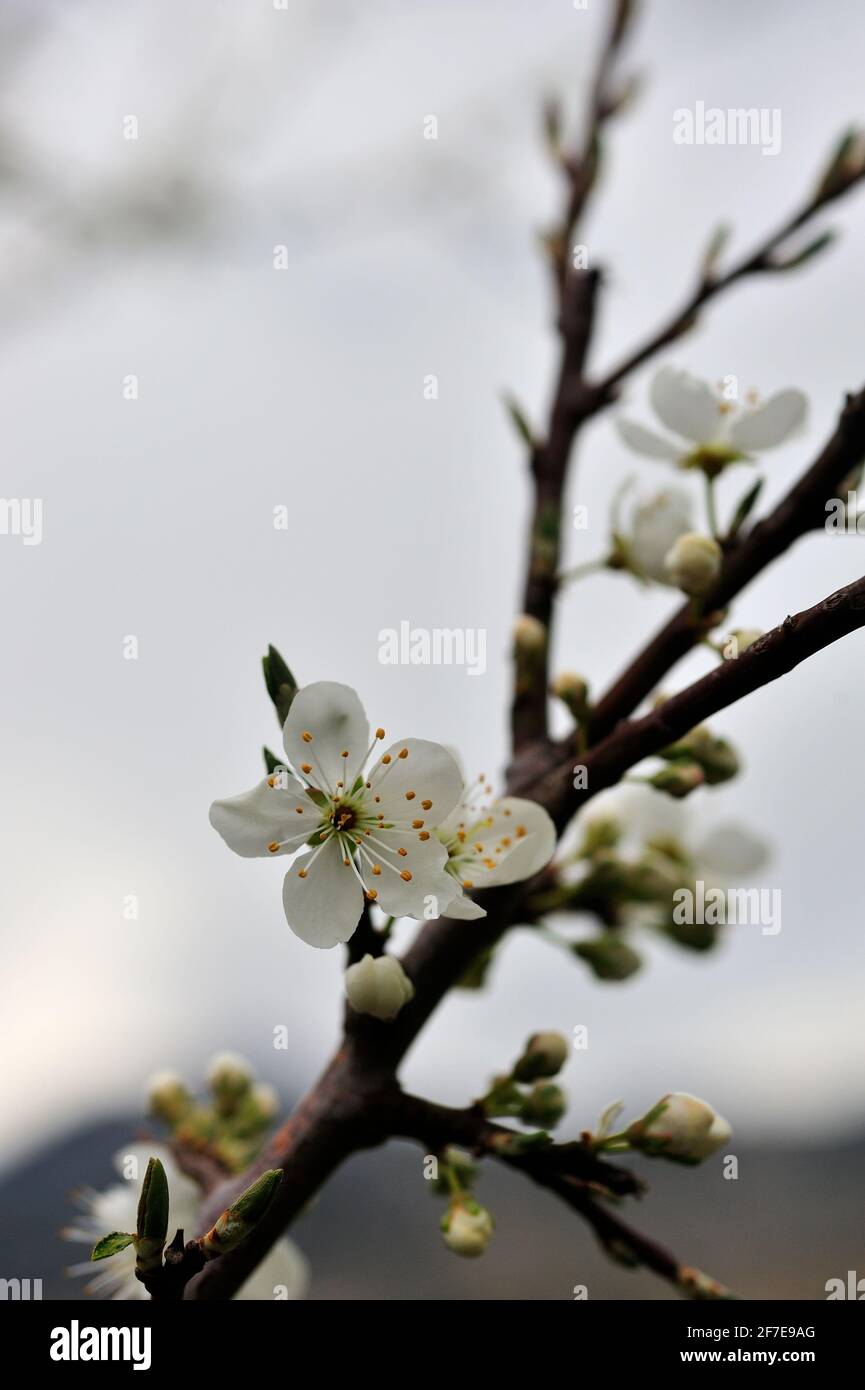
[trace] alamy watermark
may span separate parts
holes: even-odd
[[[774,156],[781,150],[781,108],[729,108],[706,107],[705,102],[697,100],[693,108],[679,108],[673,111],[673,140],[675,144],[694,145],[748,145],[759,146],[763,155]]]
[[[382,665],[427,665],[464,666],[469,676],[485,674],[486,666],[486,629],[460,628],[413,628],[408,620],[402,620],[397,628],[382,629],[378,635],[379,648],[378,659]]]
[[[41,544],[43,533],[43,502],[41,498],[0,498],[0,535],[9,535],[20,537],[24,545],[32,546]]]
[[[755,925],[761,927],[763,935],[777,935],[781,929],[781,889],[776,889],[706,887],[704,880],[697,880],[693,889],[685,887],[676,889],[673,894],[673,920],[676,925]]]

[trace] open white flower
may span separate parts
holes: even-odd
[[[738,461],[751,461],[755,453],[782,445],[803,425],[807,411],[807,399],[801,391],[793,389],[782,390],[763,402],[750,395],[744,406],[726,399],[705,382],[685,371],[668,366],[660,369],[654,378],[650,390],[650,401],[661,423],[678,438],[671,439],[626,418],[617,417],[617,426],[621,437],[636,452],[655,459],[670,461],[681,468],[697,468],[714,477],[728,464]]]
[[[385,731],[379,727],[371,739],[367,719],[356,692],[341,684],[320,681],[298,691],[284,725],[284,746],[290,770],[277,771],[247,793],[212,803],[209,820],[232,850],[245,857],[296,856],[284,879],[283,902],[288,925],[304,942],[326,949],[350,939],[361,915],[364,895],[392,916],[423,917],[426,896],[434,895],[442,912],[458,889],[444,868],[448,853],[433,832],[454,807],[460,794],[461,776],[452,755],[437,743],[412,738],[392,744],[367,773],[363,770]]]
[[[130,1178],[114,1184],[102,1193],[87,1189],[77,1195],[81,1211],[74,1224],[62,1232],[67,1239],[84,1242],[91,1247],[103,1236],[113,1231],[135,1231],[141,1183]],[[170,1149],[160,1144],[131,1145],[114,1156],[114,1165],[121,1176],[130,1157],[137,1159],[137,1171],[144,1175],[149,1157],[159,1157],[165,1169],[170,1193],[169,1240],[180,1227],[188,1240],[199,1232],[201,1193],[197,1185],[180,1170]],[[307,1260],[294,1243],[282,1238],[233,1297],[240,1300],[274,1299],[276,1289],[290,1301],[305,1298],[309,1280]],[[147,1300],[150,1295],[135,1275],[135,1249],[130,1247],[95,1264],[89,1261],[74,1265],[68,1271],[71,1275],[92,1277],[86,1292],[113,1300]]]
[[[531,877],[551,860],[556,844],[555,826],[545,809],[533,801],[514,797],[506,797],[482,807],[476,799],[481,794],[491,795],[492,789],[480,778],[474,789],[468,790],[460,803],[435,832],[447,851],[447,871],[456,887],[456,894],[446,908],[447,916],[468,920],[486,917],[486,911],[464,894],[469,891],[514,883]]]
[[[671,580],[665,565],[666,556],[679,538],[694,530],[692,499],[680,488],[668,488],[636,503],[631,511],[629,530],[615,530],[614,535],[614,554],[621,563],[620,567],[628,569],[639,578],[670,586]]]

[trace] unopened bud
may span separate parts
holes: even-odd
[[[556,1076],[568,1059],[568,1042],[562,1034],[555,1032],[533,1034],[528,1040],[522,1055],[515,1065],[512,1072],[514,1079],[520,1082],[529,1082],[537,1079]]]
[[[444,1241],[450,1250],[464,1257],[475,1258],[484,1253],[493,1233],[493,1221],[489,1212],[470,1199],[458,1198],[450,1206],[441,1223]]]
[[[669,1093],[639,1120],[634,1122],[626,1132],[632,1148],[639,1149],[650,1156],[663,1157],[686,1164],[697,1164],[727,1142],[732,1132],[731,1125],[705,1102],[686,1093]]]
[[[175,1072],[165,1070],[154,1074],[147,1083],[147,1103],[150,1112],[170,1125],[175,1125],[185,1116],[191,1106],[191,1098],[182,1079]]]
[[[760,629],[751,628],[733,630],[723,644],[722,651],[725,659],[731,659],[739,655],[755,643],[763,634]]]
[[[207,1071],[207,1081],[217,1100],[219,1110],[224,1115],[230,1114],[248,1093],[252,1079],[252,1070],[244,1059],[232,1053],[222,1053],[213,1058]]]
[[[601,935],[575,944],[572,948],[574,955],[586,961],[597,978],[606,981],[620,981],[628,978],[639,970],[642,961],[639,955],[614,932],[606,932]]]
[[[564,1092],[558,1085],[545,1081],[538,1081],[524,1099],[518,1117],[525,1123],[534,1124],[547,1128],[552,1128],[562,1119],[567,1107],[567,1100]]]
[[[250,1103],[257,1115],[264,1121],[272,1120],[279,1113],[279,1096],[275,1087],[268,1082],[259,1082],[252,1086],[250,1094]]]
[[[139,1273],[145,1274],[161,1266],[161,1257],[167,1234],[169,1215],[169,1189],[164,1167],[158,1158],[150,1157],[144,1177],[138,1207],[135,1242],[136,1258],[136,1268]]]
[[[552,682],[550,688],[551,693],[565,704],[577,722],[582,722],[586,717],[588,710],[588,698],[589,688],[585,679],[576,673],[566,672],[557,676]]]
[[[543,623],[535,617],[528,615],[521,615],[514,624],[513,631],[513,638],[515,649],[518,655],[530,658],[540,656],[545,650],[547,642],[547,630]]]
[[[620,822],[611,816],[595,816],[586,822],[583,829],[583,838],[579,852],[582,857],[590,857],[603,849],[610,849],[615,848],[621,838],[622,828]]]
[[[722,560],[722,552],[717,542],[710,537],[694,533],[687,533],[675,541],[664,560],[664,568],[671,582],[689,596],[695,597],[707,593],[719,576]]]
[[[206,1259],[212,1259],[232,1249],[248,1236],[265,1214],[282,1180],[282,1169],[273,1169],[265,1172],[247,1189],[230,1208],[223,1212],[214,1225],[201,1240],[201,1247]]]
[[[356,1012],[371,1015],[383,1021],[391,1021],[414,995],[414,988],[397,959],[392,956],[373,957],[367,953],[361,960],[347,969],[345,973],[345,990],[350,1005]]]
[[[702,767],[695,762],[677,761],[669,764],[647,779],[650,785],[677,799],[682,799],[705,783],[706,777]]]

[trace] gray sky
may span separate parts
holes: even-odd
[[[216,1049],[246,1051],[286,1093],[309,1082],[335,1042],[343,953],[310,950],[288,931],[281,911],[279,866],[232,857],[207,824],[208,804],[260,777],[259,745],[279,738],[258,669],[267,642],[277,643],[301,680],[334,679],[355,685],[374,724],[458,747],[467,769],[499,773],[506,755],[507,639],[517,599],[528,495],[523,460],[498,400],[506,387],[541,421],[553,358],[546,279],[533,238],[556,211],[556,187],[537,137],[539,100],[550,89],[577,96],[599,33],[600,3],[580,12],[565,0],[297,4],[96,0],[76,5],[8,5],[2,26],[27,17],[0,99],[0,355],[7,427],[5,496],[44,498],[44,543],[0,536],[5,606],[2,1045],[7,1058],[0,1134],[7,1159],[77,1119],[135,1102],[147,1073],[166,1064],[196,1072]],[[567,1072],[574,1132],[617,1095],[638,1111],[669,1088],[705,1094],[741,1129],[795,1135],[859,1128],[865,1096],[861,1011],[860,810],[865,714],[859,694],[865,638],[859,633],[715,721],[745,752],[744,778],[687,804],[701,827],[740,818],[776,847],[764,883],[783,889],[781,935],[734,927],[721,951],[701,960],[646,941],[647,969],[625,987],[602,987],[523,932],[505,946],[490,993],[451,998],[408,1060],[406,1082],[445,1101],[465,1102],[535,1028],[589,1025],[590,1045]],[[862,7],[834,0],[831,20],[806,3],[647,3],[631,59],[647,79],[639,105],[615,127],[603,186],[584,240],[609,270],[596,361],[614,360],[682,294],[712,227],[729,218],[743,248],[801,199],[838,131],[861,115]],[[831,430],[843,393],[865,381],[860,259],[865,199],[860,193],[833,211],[841,242],[801,274],[737,287],[663,360],[769,392],[795,384],[812,400],[805,435],[766,457],[767,501],[781,494]],[[608,575],[585,583],[562,603],[557,662],[604,686],[676,600]],[[736,623],[767,627],[863,572],[857,540],[812,536],[735,605]],[[570,500],[589,505],[590,531],[573,535],[573,563],[603,550],[610,493],[632,471],[651,489],[671,480],[667,468],[628,455],[606,415],[584,436]],[[673,145],[672,110],[696,103],[781,109],[782,150]],[[399,624],[487,629],[488,671],[379,665],[377,633]],[[647,421],[647,372],[628,388],[629,413]],[[708,668],[705,651],[683,663],[669,689]],[[285,1022],[294,1041],[289,1054],[271,1050],[272,1028]],[[727,510],[751,478],[739,468],[722,493]],[[273,506],[287,504],[291,532],[273,530]],[[272,269],[275,244],[289,246],[289,270]],[[425,374],[439,376],[439,400],[422,398]],[[122,659],[125,635],[139,637],[139,660]],[[140,920],[123,920],[127,894],[139,896]],[[121,138],[127,114],[139,117],[139,140]],[[139,399],[123,399],[123,377],[139,376]],[[438,117],[439,140],[422,139],[428,114]],[[162,237],[141,235],[143,207]]]

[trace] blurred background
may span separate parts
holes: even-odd
[[[80,1252],[57,1241],[75,1185],[105,1186],[113,1153],[139,1125],[145,1080],[157,1067],[175,1066],[197,1084],[208,1057],[225,1047],[245,1054],[291,1105],[319,1071],[337,1036],[343,955],[304,947],[283,921],[280,867],[233,857],[207,824],[208,805],[261,777],[261,743],[280,744],[259,661],[272,641],[303,683],[328,678],[355,685],[374,724],[458,747],[467,769],[499,777],[506,755],[509,632],[518,600],[528,499],[524,458],[499,399],[509,389],[541,423],[556,351],[538,235],[558,214],[560,190],[540,139],[542,99],[559,92],[578,127],[607,6],[558,0],[295,1],[157,0],[7,0],[0,12],[0,352],[6,425],[4,497],[44,499],[42,544],[0,535],[4,612],[4,750],[0,1124],[1,1276],[42,1277],[47,1297],[80,1296],[61,1271]],[[442,1102],[465,1104],[537,1028],[590,1029],[566,1074],[569,1138],[620,1095],[635,1115],[670,1088],[702,1094],[733,1122],[740,1178],[642,1163],[653,1188],[633,1221],[748,1297],[823,1298],[825,1281],[864,1265],[865,1049],[862,1026],[861,793],[865,736],[860,632],[713,722],[744,752],[744,776],[687,804],[699,832],[735,819],[773,845],[762,882],[783,892],[783,931],[733,928],[707,957],[647,938],[638,976],[605,986],[525,932],[512,933],[485,992],[452,996],[407,1059],[405,1084]],[[863,116],[861,5],[835,0],[828,20],[809,3],[646,0],[624,68],[644,77],[639,102],[615,125],[584,241],[608,273],[594,366],[610,365],[680,300],[716,223],[732,222],[736,255],[805,197],[840,131]],[[595,1297],[669,1297],[649,1276],[608,1266],[585,1229],[551,1198],[502,1172],[486,1172],[479,1190],[497,1215],[497,1236],[484,1261],[459,1262],[442,1249],[417,1150],[394,1145],[341,1171],[295,1232],[313,1267],[313,1298],[567,1298],[579,1282]],[[865,382],[861,256],[865,193],[831,208],[839,242],[800,272],[736,286],[663,361],[769,392],[798,385],[812,401],[805,435],[766,457],[765,506],[782,494],[831,432],[844,392]],[[556,661],[603,687],[672,608],[676,596],[606,574],[579,584],[561,605]],[[768,627],[863,572],[858,540],[814,534],[736,603],[731,625]],[[589,530],[573,533],[570,564],[604,553],[612,491],[631,472],[650,490],[670,481],[668,467],[628,455],[606,413],[583,436],[570,501],[589,506]],[[415,626],[486,629],[487,670],[380,665],[378,633],[407,619]],[[674,145],[672,112],[695,105],[781,109],[781,150]],[[648,368],[627,387],[628,413],[647,422]],[[750,480],[742,467],[722,482],[725,514]],[[681,664],[670,689],[708,669],[705,650]],[[272,1047],[277,1026],[289,1028],[289,1051]]]

